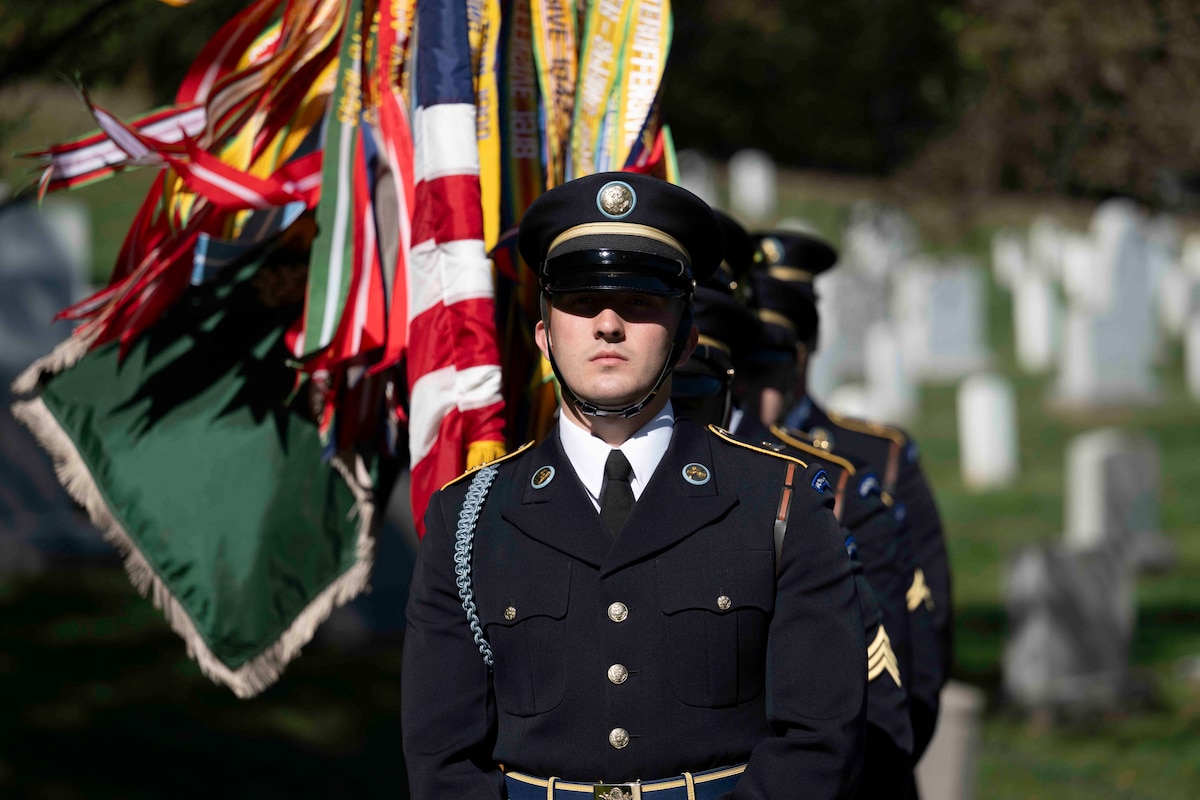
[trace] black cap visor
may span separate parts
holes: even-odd
[[[547,259],[543,269],[543,286],[549,294],[574,293],[596,291],[624,291],[657,295],[680,296],[691,293],[693,285],[688,269],[682,261],[648,253],[621,250],[601,249],[570,252]]]

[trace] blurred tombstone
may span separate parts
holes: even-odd
[[[864,344],[865,384],[868,417],[896,425],[910,424],[918,411],[918,400],[917,387],[909,377],[899,340],[891,324],[885,321],[879,321],[868,326]]]
[[[859,383],[846,383],[837,387],[824,398],[826,409],[842,415],[862,419],[872,417],[871,410],[865,386]]]
[[[974,490],[985,491],[1009,487],[1015,482],[1018,472],[1018,449],[1016,407],[1014,392],[1010,383],[999,375],[979,373],[968,377],[960,384],[957,395],[958,431],[961,470],[965,485]]]
[[[1025,244],[1020,234],[1011,230],[1002,230],[995,234],[992,241],[992,255],[993,275],[997,285],[1011,292],[1015,292],[1030,271]]]
[[[1154,364],[1159,347],[1154,298],[1148,286],[1144,243],[1129,205],[1102,205],[1093,222],[1095,257],[1086,280],[1080,278],[1069,294],[1069,306],[1063,330],[1063,347],[1059,368],[1057,400],[1064,405],[1081,407],[1157,402],[1159,393]]]
[[[1195,275],[1177,267],[1164,274],[1160,282],[1158,293],[1159,316],[1162,329],[1174,340],[1184,336],[1184,330],[1190,319],[1200,313],[1200,275]]]
[[[985,693],[979,689],[956,681],[948,681],[942,690],[939,703],[940,711],[933,737],[914,772],[921,800],[973,800],[978,782],[978,755],[981,737],[982,714],[985,707]]]
[[[1184,363],[1186,384],[1190,395],[1193,399],[1200,401],[1200,314],[1193,314],[1186,324],[1184,332]]]
[[[1063,271],[1063,246],[1065,232],[1055,218],[1048,215],[1041,215],[1034,220],[1030,227],[1028,239],[1030,268],[1052,279],[1061,280]]]
[[[763,151],[754,149],[744,149],[734,154],[729,161],[729,178],[731,205],[735,213],[748,221],[751,227],[768,222],[775,216],[778,204],[776,166],[768,154]]]
[[[699,197],[711,206],[720,208],[716,176],[716,170],[712,160],[702,151],[695,149],[685,149],[678,153],[678,161],[681,186]]]
[[[906,213],[895,207],[866,202],[858,202],[853,205],[843,234],[842,267],[881,278],[885,277],[901,268],[918,251],[919,239],[916,225]]]
[[[1181,244],[1180,265],[1184,271],[1192,275],[1200,276],[1200,233],[1191,233],[1184,237]]]
[[[1073,308],[1092,310],[1102,308],[1108,295],[1108,275],[1101,272],[1099,255],[1096,244],[1091,237],[1070,232],[1063,232],[1061,240],[1061,279],[1064,295]]]
[[[1010,634],[1002,656],[1003,685],[1008,696],[1025,710],[1067,714],[1092,714],[1119,709],[1130,688],[1129,673],[1130,651],[1135,622],[1134,577],[1132,569],[1118,551],[1102,547],[1077,551],[1058,544],[1040,544],[1023,547],[1010,558],[1005,575],[1005,600]]]
[[[1160,517],[1161,468],[1158,447],[1145,435],[1109,428],[1078,435],[1067,447],[1067,486],[1064,511],[1065,525],[1064,541],[1069,548],[1084,551],[1104,547],[1116,548],[1137,569],[1156,571],[1169,568],[1175,560],[1174,548],[1161,532]]]
[[[866,373],[865,354],[866,334],[869,322],[885,320],[887,313],[887,286],[879,276],[840,267],[816,276],[814,285],[819,313],[819,336],[818,349],[810,358],[808,380],[811,391],[818,397],[824,397],[842,382],[864,380]]]
[[[892,318],[897,320],[907,362],[912,366],[911,373],[918,381],[940,381],[953,380],[987,367],[990,358],[985,342],[987,326],[986,277],[980,266],[964,261],[942,265],[923,259],[912,263],[896,276]]]
[[[0,572],[41,569],[54,557],[115,556],[115,551],[107,545],[58,483],[49,456],[11,415],[9,385],[22,370],[50,352],[71,330],[69,322],[52,323],[56,313],[80,298],[86,288],[80,256],[87,238],[85,218],[69,205],[59,207],[65,211],[43,214],[30,202],[11,202],[0,206],[0,383],[4,390],[0,394]]]
[[[1017,364],[1025,373],[1038,374],[1049,371],[1056,364],[1062,343],[1062,310],[1057,290],[1048,278],[1039,273],[1031,272],[1016,284],[1013,291],[1013,328]]]

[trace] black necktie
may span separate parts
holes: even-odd
[[[630,463],[619,449],[613,449],[608,456],[605,466],[605,481],[600,498],[602,518],[614,539],[618,535],[635,502],[633,492],[629,481],[633,470]]]

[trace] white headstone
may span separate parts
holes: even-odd
[[[1061,278],[1063,267],[1063,244],[1064,230],[1054,217],[1047,215],[1041,215],[1034,220],[1029,229],[1029,256],[1031,268],[1051,278],[1057,280]]]
[[[870,418],[898,425],[909,425],[917,415],[919,401],[917,387],[909,376],[899,339],[892,325],[886,321],[880,321],[869,325],[864,344],[865,378],[868,409]]]
[[[872,413],[865,386],[858,383],[847,383],[837,387],[824,398],[826,409],[845,416],[859,418],[872,418]]]
[[[1018,472],[1018,451],[1016,401],[1011,384],[1000,375],[981,373],[967,377],[960,385],[957,393],[958,431],[961,470],[965,485],[973,490],[986,491],[1009,487],[1015,482]]]
[[[884,280],[874,275],[840,267],[820,274],[814,282],[820,319],[818,351],[810,358],[808,377],[810,389],[816,395],[822,398],[843,382],[865,380],[866,372],[865,356],[866,326],[863,322],[884,320],[887,314],[887,288]]]
[[[1087,310],[1098,310],[1104,307],[1110,293],[1109,286],[1110,274],[1101,270],[1100,257],[1097,245],[1090,236],[1064,231],[1060,235],[1061,267],[1060,276],[1064,294],[1072,307]]]
[[[732,209],[740,216],[750,221],[752,225],[766,223],[776,215],[778,205],[776,167],[769,155],[763,151],[754,149],[744,149],[734,154],[729,161],[729,182]]]
[[[922,800],[973,800],[978,782],[978,756],[981,740],[982,716],[986,703],[985,693],[976,687],[950,680],[942,690],[939,701],[940,711],[933,737],[915,771],[916,781]]]
[[[1057,362],[1062,342],[1062,308],[1057,289],[1046,276],[1036,272],[1030,272],[1016,285],[1013,292],[1013,329],[1017,364],[1024,372],[1038,374],[1051,370]]]
[[[1022,281],[1031,271],[1024,241],[1020,234],[1011,230],[1003,230],[996,233],[992,241],[992,261],[994,278],[997,284],[1011,292],[1016,291]]]
[[[1161,532],[1160,517],[1160,458],[1157,446],[1144,434],[1109,428],[1078,435],[1069,443],[1067,451],[1067,484],[1064,513],[1065,523],[1064,542],[1073,550],[1087,550],[1103,547],[1117,548],[1135,567],[1145,569],[1165,569],[1174,562],[1174,548]]]
[[[895,290],[892,299],[892,318],[898,323],[907,361],[911,366],[911,373],[917,381],[942,381],[953,380],[987,367],[990,357],[986,343],[987,320],[986,275],[980,266],[964,261],[941,265],[924,259],[912,262],[895,275]]]
[[[677,157],[680,177],[680,185],[702,199],[711,206],[720,207],[715,167],[711,159],[702,151],[695,149],[680,150]]]
[[[1194,314],[1186,324],[1184,334],[1184,354],[1185,376],[1186,382],[1190,396],[1200,402],[1200,314]]]
[[[1182,238],[1180,262],[1183,269],[1187,272],[1193,275],[1200,276],[1200,233],[1192,233]]]
[[[1181,268],[1175,268],[1165,273],[1159,283],[1158,300],[1161,327],[1171,337],[1177,339],[1183,336],[1185,328],[1192,317],[1200,313],[1200,275],[1190,273]]]
[[[919,245],[919,235],[915,224],[908,215],[898,208],[860,201],[852,207],[843,235],[843,244],[841,257],[842,269],[854,270],[882,277],[900,268],[906,261],[917,253]]]
[[[1093,713],[1117,709],[1128,690],[1130,649],[1135,624],[1134,577],[1131,565],[1115,550],[1100,547],[1078,552],[1053,543],[1025,546],[1011,557],[1005,573],[1005,599],[1010,635],[1004,649],[1002,664],[1005,693],[1026,710]]]

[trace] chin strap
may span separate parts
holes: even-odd
[[[588,402],[572,390],[561,374],[554,358],[550,335],[547,295],[543,293],[540,299],[542,318],[546,322],[548,359],[554,375],[560,386],[563,395],[571,400],[581,413],[590,416],[604,417],[615,416],[629,418],[637,415],[652,401],[673,369],[686,344],[692,325],[693,314],[690,298],[686,299],[683,311],[680,316],[672,346],[657,380],[649,392],[639,401],[631,405],[619,408],[605,407]]]

